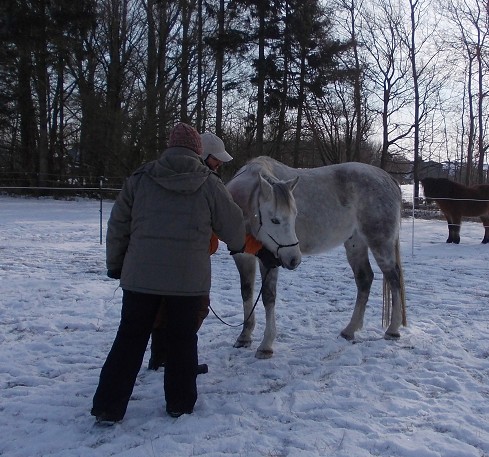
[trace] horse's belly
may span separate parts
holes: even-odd
[[[343,244],[346,240],[352,236],[355,229],[355,227],[350,224],[324,227],[316,227],[312,224],[304,224],[296,227],[296,231],[298,238],[301,252],[306,255],[319,254],[325,252]]]

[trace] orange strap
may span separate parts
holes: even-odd
[[[255,238],[250,234],[246,234],[245,243],[245,248],[244,252],[247,253],[255,255],[262,247],[262,243]]]
[[[255,255],[262,247],[262,243],[255,238],[250,234],[246,234],[245,243],[245,247],[244,252]],[[214,254],[217,250],[219,245],[219,240],[217,236],[213,233],[210,240],[209,251],[210,255]]]
[[[210,255],[214,254],[217,250],[218,249],[219,241],[218,237],[217,237],[213,232],[210,240],[209,251]]]

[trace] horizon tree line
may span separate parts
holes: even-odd
[[[481,182],[488,178],[484,170],[489,145],[487,97],[489,70],[489,0],[454,0],[433,3],[427,0],[131,0],[0,0],[0,178],[27,185],[48,186],[56,183],[95,182],[100,176],[124,178],[143,162],[157,158],[165,148],[169,131],[178,120],[190,123],[200,131],[212,131],[222,138],[235,159],[224,171],[229,175],[252,157],[266,154],[295,167],[314,166],[351,161],[368,162],[393,172],[404,173],[408,163],[416,184],[423,175],[423,163],[430,160],[460,162],[465,184]]]

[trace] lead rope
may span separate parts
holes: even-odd
[[[262,280],[262,284],[259,293],[251,311],[247,318],[242,322],[244,323],[236,324],[231,324],[223,320],[214,310],[211,304],[209,304],[209,307],[214,315],[219,321],[227,326],[234,328],[238,327],[243,326],[248,322],[252,315],[254,311],[261,296],[266,278],[271,270],[269,267],[266,271],[264,276]]]

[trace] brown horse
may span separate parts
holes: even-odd
[[[489,185],[476,185],[472,187],[468,187],[445,178],[426,178],[421,180],[424,190],[424,194],[426,198],[435,200],[447,220],[449,233],[446,243],[459,243],[461,222],[463,216],[474,217],[480,217],[486,232],[482,241],[483,244],[489,243]]]

